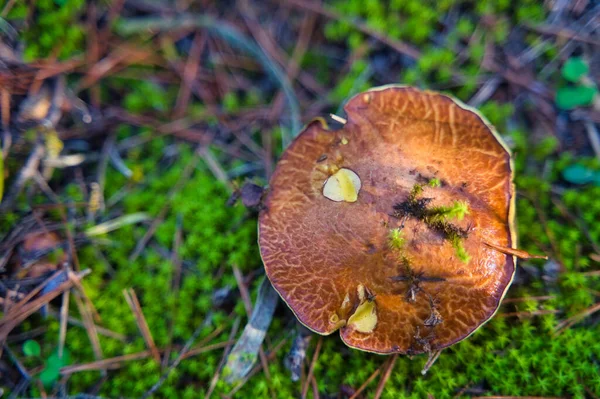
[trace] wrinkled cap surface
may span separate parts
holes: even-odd
[[[513,191],[510,155],[489,125],[480,115],[445,95],[406,87],[387,87],[361,93],[350,100],[345,107],[347,122],[341,130],[330,131],[322,121],[314,121],[306,127],[284,153],[275,170],[259,221],[259,245],[266,272],[274,287],[302,323],[317,333],[329,334],[339,329],[343,341],[351,347],[378,353],[419,353],[442,349],[467,337],[494,314],[513,277],[515,266],[514,258],[491,248],[484,242],[512,248]],[[447,219],[455,231],[461,232],[460,242],[469,259],[460,258],[455,244],[444,231],[414,216],[397,212],[398,204],[407,204],[417,185],[420,189],[417,197],[428,210],[448,207],[457,201],[468,204],[468,213],[461,219]],[[332,200],[323,194],[338,188],[357,192],[355,196],[343,193]],[[391,243],[392,230],[400,231],[400,240]],[[354,174],[361,180],[357,187]]]

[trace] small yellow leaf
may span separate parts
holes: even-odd
[[[348,202],[356,202],[361,186],[361,181],[358,175],[350,169],[342,168],[327,179],[323,187],[323,195],[327,198],[333,201],[339,202],[343,201]]]
[[[364,333],[371,333],[376,326],[377,322],[377,318],[376,305],[374,301],[368,301],[368,300],[359,305],[355,312],[348,320],[348,326],[359,332]]]

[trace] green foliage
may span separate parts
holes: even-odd
[[[388,242],[390,248],[398,250],[402,250],[406,244],[405,239],[403,235],[403,231],[399,228],[395,228],[397,229],[391,229],[389,233]]]
[[[567,181],[574,184],[581,184],[594,183],[600,186],[600,171],[596,171],[581,164],[574,164],[565,168],[562,172],[562,177]]]
[[[433,178],[429,180],[428,185],[433,188],[438,187],[440,187],[442,184],[439,178]]]
[[[551,183],[561,181],[564,172],[570,165],[579,164],[594,171],[600,170],[598,159],[575,159],[570,155],[556,156],[552,150],[543,150],[545,157],[531,158],[533,145],[522,132],[512,131],[511,136],[516,157],[518,196],[517,207],[520,247],[531,252],[545,252],[564,266],[565,270],[555,281],[539,278],[527,284],[513,285],[507,295],[521,298],[548,294],[547,284],[552,284],[552,300],[530,300],[503,305],[497,315],[470,337],[446,350],[426,376],[420,373],[426,357],[399,357],[383,396],[388,398],[453,397],[466,386],[484,385],[489,395],[586,397],[587,392],[600,396],[600,379],[597,373],[597,360],[600,356],[600,326],[584,321],[555,336],[554,331],[558,322],[593,305],[594,297],[589,290],[600,290],[600,279],[581,273],[598,267],[587,257],[600,242],[600,203],[600,187],[578,186],[558,194],[551,192]],[[226,208],[227,191],[205,170],[200,167],[177,196],[155,236],[155,245],[150,245],[138,260],[130,263],[127,258],[146,229],[143,225],[128,225],[107,234],[110,243],[100,247],[109,263],[102,262],[92,246],[84,246],[78,253],[81,265],[94,271],[82,281],[101,315],[103,326],[132,337],[125,343],[100,335],[100,342],[106,358],[145,350],[145,345],[122,294],[124,288],[134,288],[142,303],[143,311],[157,345],[163,348],[168,342],[168,321],[173,320],[175,344],[183,344],[198,325],[206,322],[200,340],[219,326],[225,330],[211,342],[225,342],[235,317],[213,305],[211,297],[215,289],[227,287],[237,290],[229,265],[236,264],[247,273],[261,267],[256,244],[256,224],[241,207]],[[193,154],[182,146],[178,160],[163,160],[162,149],[171,143],[165,139],[156,139],[126,155],[125,161],[130,168],[138,166],[146,178],[141,182],[131,182],[109,167],[106,184],[108,199],[126,186],[129,192],[118,205],[122,214],[144,212],[156,216],[164,204],[166,195]],[[337,336],[323,337],[323,346],[314,370],[321,396],[337,394],[342,383],[357,389],[387,358],[346,348]],[[159,398],[204,396],[223,354],[221,348],[184,360],[155,396]],[[139,397],[159,379],[161,369],[150,359],[126,362],[123,368],[109,371],[110,383],[104,384],[100,393],[107,397]],[[291,344],[289,339],[269,365],[271,389],[281,398],[299,397],[301,386],[291,381],[283,360]],[[169,257],[157,248],[171,249],[179,213],[183,216],[183,239],[180,254],[185,263],[181,287],[176,295],[170,288],[173,266]],[[81,363],[95,360],[85,330],[69,325],[66,339],[74,361]],[[239,397],[269,397],[269,385],[263,373],[258,373],[234,396]],[[280,306],[268,334],[270,345],[290,335],[289,320]],[[69,382],[69,394],[83,392],[95,384],[99,376],[97,371],[74,373]],[[59,322],[49,319],[47,333],[41,340],[43,353],[51,353],[59,330]],[[515,318],[502,316],[508,312],[534,312],[539,310],[560,312],[532,317]],[[520,264],[543,273],[545,261],[532,260]],[[226,395],[232,388],[220,380],[213,395]],[[578,221],[569,220],[554,204],[558,200]],[[537,169],[551,160],[551,167],[543,179]],[[365,390],[365,397],[373,397],[376,387],[375,381]],[[244,315],[243,304],[239,300],[233,310],[234,314]],[[415,198],[428,188],[419,186],[413,190]],[[74,195],[80,195],[75,185],[67,189]],[[540,220],[540,212],[546,213],[545,224]],[[0,224],[4,232],[13,224]],[[314,352],[314,340],[307,357]],[[28,363],[32,368],[41,364]]]
[[[559,108],[567,110],[573,109],[582,106],[588,106],[592,104],[598,93],[598,89],[594,86],[566,86],[558,89],[556,95],[556,103]]]
[[[581,398],[600,394],[597,364],[600,354],[600,326],[588,318],[555,336],[557,323],[584,310],[597,301],[592,292],[600,292],[600,278],[584,274],[599,267],[590,256],[600,244],[600,186],[579,184],[600,172],[598,159],[577,159],[569,154],[557,155],[557,140],[548,137],[537,143],[529,142],[529,132],[511,130],[509,142],[515,154],[519,247],[531,252],[548,254],[563,270],[556,276],[547,274],[548,263],[539,259],[522,262],[531,278],[512,286],[507,295],[518,298],[552,294],[551,300],[528,300],[503,304],[497,315],[469,338],[447,349],[425,377],[420,373],[426,357],[399,357],[384,391],[383,398],[452,398],[465,387],[485,386],[486,394],[497,396],[545,396]],[[256,243],[256,223],[242,207],[225,208],[228,192],[202,165],[173,200],[151,243],[136,261],[128,261],[136,244],[147,230],[147,224],[126,225],[103,236],[94,246],[84,245],[77,251],[82,268],[93,270],[82,282],[102,317],[101,325],[129,337],[126,342],[99,335],[105,358],[144,351],[146,347],[121,290],[131,287],[136,291],[157,346],[169,345],[169,323],[173,322],[173,343],[179,348],[201,324],[200,340],[219,327],[224,330],[210,342],[225,342],[237,316],[246,317],[242,301],[222,310],[211,300],[216,288],[238,290],[229,266],[235,264],[247,274],[262,267]],[[371,29],[418,46],[423,55],[414,65],[403,68],[402,82],[423,85],[448,81],[451,64],[460,61],[452,46],[469,42],[458,70],[462,80],[454,93],[465,100],[476,90],[486,41],[505,41],[508,24],[519,22],[537,23],[546,17],[542,1],[522,0],[517,7],[508,0],[475,2],[403,0],[337,0],[332,3],[337,12],[364,20]],[[156,217],[165,204],[167,191],[174,186],[193,153],[180,145],[176,159],[163,155],[165,147],[176,147],[169,139],[155,139],[126,153],[125,161],[136,177],[129,179],[108,167],[105,198],[114,198],[122,189],[127,193],[102,221],[140,212]],[[338,395],[342,384],[358,389],[388,358],[349,349],[335,336],[325,337],[314,372],[321,397]],[[83,44],[81,32],[74,40],[68,31],[82,31],[76,20],[84,1],[41,0],[34,6],[44,18],[34,21],[29,31],[23,31],[28,59],[46,56],[60,41],[65,43],[60,57],[66,57]],[[283,361],[290,348],[290,313],[281,304],[268,333],[265,350],[269,351],[280,339],[288,339],[269,364],[270,383],[260,371],[234,397],[268,397],[273,390],[281,398],[299,397],[302,387],[291,381]],[[221,360],[223,350],[219,348],[182,361],[154,397],[203,398]],[[107,100],[121,97],[128,112],[167,112],[175,102],[178,89],[148,81],[114,77],[105,79],[119,95],[102,90]],[[111,370],[99,394],[108,397],[140,397],[161,377],[160,367],[150,358],[126,363],[121,369]],[[35,315],[19,327],[25,331],[43,324],[47,329],[37,358],[35,349],[22,349],[27,369],[45,366],[39,378],[49,387],[60,377],[56,371],[70,360],[51,355],[60,329],[57,320],[43,320]],[[335,104],[370,86],[369,53],[358,56],[330,94],[329,100]],[[85,329],[69,325],[66,340],[73,362],[83,363],[95,360]],[[365,44],[365,36],[347,22],[328,22],[325,35],[355,51]],[[181,286],[177,292],[171,288],[174,266],[170,257],[179,214],[183,222],[183,241],[178,253],[184,262]],[[502,132],[506,132],[513,105],[488,100],[480,110]],[[474,10],[475,18],[461,16],[455,28],[443,33],[444,45],[429,45],[440,29],[441,16],[454,7]],[[260,93],[227,92],[221,102],[227,113],[260,101]],[[70,395],[91,390],[101,375],[94,370],[71,375],[67,388]],[[334,62],[310,48],[302,63],[316,69],[317,80],[330,83],[331,75],[319,65]],[[118,141],[137,133],[148,139],[157,135],[152,129],[125,127],[118,129]],[[79,185],[71,184],[58,195],[76,202],[87,200]],[[20,213],[0,216],[0,231],[2,236],[21,220]],[[454,203],[444,209],[445,219],[460,218],[469,208]],[[481,37],[472,37],[483,15],[492,15],[497,22],[482,31]],[[579,84],[586,75],[579,66],[563,74],[564,79]],[[460,238],[448,237],[460,260],[469,261]],[[209,118],[203,105],[193,104],[187,111],[192,118]],[[25,6],[17,2],[9,16],[11,22],[24,19]],[[219,380],[213,397],[226,396],[232,388]],[[401,234],[390,230],[390,244],[400,248],[404,244]],[[513,318],[503,314],[514,312],[542,312],[537,316]],[[273,129],[274,148],[280,148],[282,129]],[[374,397],[377,383],[369,384],[363,396]],[[418,185],[412,190],[414,199],[429,187]],[[553,190],[552,184],[574,183],[561,191]],[[557,48],[550,46],[544,56],[552,58]],[[54,21],[63,21],[61,29],[53,30]],[[439,183],[433,178],[428,185],[434,189]],[[310,360],[314,350],[314,338],[308,354]],[[251,286],[251,295],[255,297],[257,286]],[[83,219],[85,209],[75,216]],[[37,396],[34,388],[28,393]]]
[[[33,340],[28,340],[24,342],[22,349],[25,356],[40,356],[41,352],[41,348],[39,343],[37,341]]]
[[[225,94],[222,100],[222,105],[225,111],[229,113],[232,113],[238,111],[240,107],[238,96],[234,93],[230,92]]]
[[[378,0],[335,0],[324,8],[330,7],[340,15],[344,16],[344,20],[332,20],[325,26],[325,36],[330,41],[344,43],[350,51],[355,51],[363,46],[369,51],[377,46],[365,46],[365,37],[356,27],[353,21],[357,20],[362,22],[370,29],[392,40],[407,42],[422,52],[414,66],[407,65],[401,72],[400,82],[413,85],[426,86],[449,83],[454,73],[460,75],[461,85],[452,93],[463,99],[468,99],[477,90],[481,61],[484,55],[486,44],[490,41],[497,43],[506,42],[511,26],[517,23],[539,23],[545,18],[546,12],[543,4],[535,0],[520,1],[517,8],[508,1],[485,0],[477,2],[454,0],[432,2],[417,0],[394,0],[389,2]],[[450,10],[462,10],[466,16],[461,16],[457,23],[445,28],[444,18]],[[493,23],[483,23],[484,17],[493,16]],[[463,60],[458,57],[458,53],[466,53],[467,59]],[[339,85],[348,85],[345,75]],[[439,43],[438,37],[443,37],[443,42]],[[458,50],[464,46],[465,51]]]
[[[479,107],[479,111],[489,120],[491,124],[495,127],[501,132],[506,131],[506,122],[510,117],[514,111],[512,103],[501,103],[491,100],[493,101],[488,101]]]
[[[56,350],[46,359],[44,369],[40,374],[39,377],[40,380],[45,387],[50,387],[59,379],[60,375],[60,369],[66,365],[70,364],[70,354],[66,347],[63,351],[62,357],[59,357],[58,350]]]
[[[586,62],[581,57],[572,57],[565,62],[562,69],[562,76],[568,81],[573,83],[558,88],[555,100],[558,107],[565,110],[573,109],[582,106],[588,106],[593,104],[598,94],[598,88],[587,76],[589,68]]]
[[[22,30],[22,38],[25,43],[24,56],[25,60],[29,61],[47,57],[55,51],[60,50],[57,54],[60,59],[66,59],[78,52],[84,47],[84,26],[78,22],[78,18],[84,9],[86,4],[85,0],[39,0],[34,3],[34,16],[26,29]],[[17,2],[7,16],[7,20],[18,25],[25,24],[25,20],[28,16],[29,2]]]
[[[228,287],[237,290],[235,280],[229,266],[235,264],[245,272],[261,267],[256,244],[256,221],[247,218],[245,209],[240,206],[227,208],[225,204],[229,195],[223,185],[215,180],[206,169],[200,166],[173,201],[173,205],[155,235],[156,246],[171,249],[177,223],[177,214],[182,216],[184,237],[179,254],[185,262],[181,287],[176,295],[170,287],[174,269],[170,256],[166,257],[150,245],[135,263],[127,260],[146,228],[143,224],[125,225],[104,235],[109,241],[99,248],[83,247],[78,254],[81,267],[93,269],[83,282],[87,293],[101,315],[103,326],[134,338],[127,344],[100,335],[100,341],[105,358],[146,350],[144,342],[139,334],[136,323],[122,293],[123,289],[131,287],[135,290],[142,304],[144,314],[157,345],[164,348],[168,343],[168,322],[173,321],[173,341],[179,344],[187,340],[198,325],[205,323],[200,339],[222,325],[226,332],[215,338],[215,342],[226,340],[232,321],[228,311],[214,308],[211,297],[215,289]],[[176,162],[162,160],[162,154],[169,141],[157,139],[128,153],[125,161],[128,167],[139,166],[147,179],[139,183],[129,181],[112,168],[107,171],[106,198],[110,198],[125,187],[128,193],[119,203],[119,214],[128,215],[144,212],[155,217],[165,203],[167,192],[177,181],[184,167],[193,158],[189,147],[182,145]],[[111,376],[111,383],[103,386],[103,395],[110,397],[140,396],[160,378],[160,370],[151,359],[129,363]],[[196,381],[202,386],[208,386],[220,359],[221,351],[215,351],[183,362],[177,370],[180,377],[184,375]],[[69,326],[66,341],[78,363],[93,361],[94,357],[85,330]],[[75,374],[70,380],[70,389],[75,393],[84,391],[96,382],[98,372],[84,372]],[[159,393],[159,397],[178,397],[183,388],[176,375],[169,378]],[[50,356],[40,377],[48,387],[58,378],[55,356]],[[41,342],[54,342],[58,333],[58,321],[49,320],[48,331]],[[80,194],[76,186],[69,186],[67,190],[76,197]],[[99,259],[97,250],[102,250],[104,256]],[[51,349],[43,345],[42,352]],[[241,314],[246,314],[240,306]],[[217,271],[224,267],[224,272]]]
[[[170,102],[175,97],[171,94],[169,97],[164,89],[159,85],[149,81],[143,81],[139,82],[136,82],[134,89],[125,96],[123,102],[124,107],[129,111],[135,113],[139,113],[151,111],[161,111],[163,112],[170,108]]]
[[[369,67],[368,63],[363,60],[356,60],[352,65],[349,72],[337,85],[329,95],[330,99],[332,103],[342,104],[354,94],[367,90],[371,85],[368,83]]]
[[[441,206],[435,207],[430,210],[432,219],[432,221],[439,220],[444,221],[448,221],[453,219],[462,220],[465,215],[469,213],[468,203],[464,201],[460,201],[454,200],[451,206]]]
[[[470,261],[470,257],[465,248],[464,247],[463,242],[459,237],[455,235],[450,238],[451,243],[455,251],[456,255],[463,263],[467,263]]]
[[[572,57],[567,60],[563,66],[562,71],[562,76],[567,80],[574,83],[579,82],[583,77],[587,75],[589,71],[589,67],[587,63],[583,58],[579,57]]]
[[[468,202],[455,200],[452,205],[446,206],[428,207],[428,198],[418,198],[423,191],[423,185],[419,184],[415,184],[406,200],[398,204],[394,205],[395,217],[412,217],[422,221],[431,229],[441,234],[443,238],[449,241],[455,250],[457,257],[466,264],[471,259],[463,245],[463,239],[468,236],[468,231],[462,229],[450,222],[456,219],[461,221],[468,212]]]
[[[534,158],[538,161],[542,161],[552,155],[556,150],[559,144],[557,138],[553,136],[547,136],[542,139],[536,144],[532,147],[532,154]]]

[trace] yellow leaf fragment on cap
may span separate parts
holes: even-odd
[[[327,179],[323,187],[323,195],[330,200],[337,202],[345,201],[346,202],[356,202],[361,186],[361,181],[358,175],[350,169],[342,168]]]
[[[355,312],[348,320],[347,325],[357,331],[363,333],[371,333],[374,329],[377,323],[377,315],[375,302],[367,300],[358,306]]]
[[[364,301],[365,297],[365,289],[363,285],[361,284],[360,283],[357,287],[357,293],[359,300],[362,303]]]
[[[348,293],[347,293],[344,299],[340,308],[341,313],[342,312],[346,312],[351,305],[350,302],[350,297]]]
[[[340,319],[340,317],[335,313],[334,313],[330,316],[329,321],[331,325],[332,323],[332,331],[334,331],[346,325],[346,320],[344,319]]]

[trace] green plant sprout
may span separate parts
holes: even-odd
[[[565,63],[561,71],[563,77],[568,83],[562,86],[557,90],[556,97],[556,104],[560,109],[569,110],[581,106],[588,106],[593,104],[598,95],[598,89],[594,81],[589,78],[589,67],[586,61],[580,57],[571,57]]]
[[[403,231],[399,228],[395,228],[390,230],[389,234],[388,243],[390,248],[393,249],[398,250],[402,250],[406,244],[405,239],[403,235]]]

